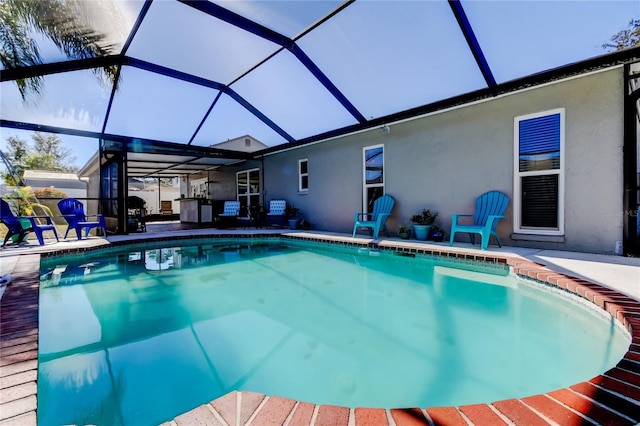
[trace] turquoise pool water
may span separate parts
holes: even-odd
[[[341,247],[274,241],[211,241],[176,247],[166,244],[45,260],[41,268],[38,400],[39,424],[157,424],[234,390],[247,390],[316,403],[361,407],[422,407],[487,402],[545,392],[591,378],[616,364],[628,348],[629,337],[607,320],[583,306],[512,278],[504,267],[486,267],[460,262],[413,258]]]

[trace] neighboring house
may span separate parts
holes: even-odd
[[[33,190],[48,188],[54,188],[65,193],[69,198],[76,198],[84,203],[87,196],[87,181],[79,178],[77,174],[71,173],[58,172],[34,170],[25,170],[23,177],[26,186],[31,186]]]
[[[237,151],[246,152],[254,152],[263,149],[267,148],[268,146],[249,135],[245,135],[240,137],[228,140],[228,141],[217,143],[209,146],[212,148],[217,148]]]

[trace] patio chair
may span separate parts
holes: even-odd
[[[284,227],[286,223],[285,211],[286,209],[286,200],[271,200],[269,206],[268,212],[266,216],[267,218],[267,226],[280,226]]]
[[[167,201],[161,201],[161,205],[160,212],[163,215],[169,215],[173,214],[172,203],[173,202],[169,200]]]
[[[240,201],[224,201],[223,212],[218,215],[218,228],[227,227],[235,227],[237,224],[237,219],[239,215],[240,207]]]
[[[59,240],[55,226],[52,222],[51,217],[47,216],[30,216],[18,217],[14,215],[9,205],[5,200],[1,200],[1,204],[0,221],[9,229],[2,245],[3,248],[12,236],[17,235],[14,243],[19,244],[24,241],[29,232],[34,232],[40,245],[45,245],[43,233],[47,231],[52,231],[57,241]],[[21,219],[28,219],[29,225],[25,227]],[[46,223],[41,223],[42,220]]]
[[[501,192],[497,191],[489,191],[478,197],[476,201],[476,210],[475,214],[456,214],[452,215],[452,226],[450,234],[450,246],[453,245],[454,237],[457,232],[464,232],[468,233],[472,244],[475,244],[475,234],[481,235],[481,249],[486,251],[491,235],[494,235],[497,241],[499,247],[501,247],[501,243],[496,231],[499,220],[505,217],[504,213],[509,202],[508,196]],[[459,224],[457,219],[463,217],[473,217],[473,224]]]
[[[358,227],[363,227],[372,228],[373,238],[377,239],[381,230],[386,231],[386,220],[390,215],[396,201],[390,195],[383,195],[375,200],[373,206],[373,211],[370,213],[354,213],[354,219],[353,236],[354,238]]]
[[[85,238],[88,237],[89,231],[94,228],[98,229],[102,229],[104,237],[106,234],[106,223],[105,218],[102,214],[90,215],[85,215],[83,204],[78,200],[71,198],[59,200],[58,207],[62,215],[68,224],[64,237],[65,239],[71,229],[75,229],[78,241],[82,239],[81,229],[85,228]],[[87,217],[95,217],[96,221],[89,221]]]

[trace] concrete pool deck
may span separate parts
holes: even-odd
[[[0,252],[0,276],[11,272],[14,281],[7,287],[0,304],[0,424],[36,424],[39,266],[41,253],[80,250],[152,238],[161,240],[226,235],[260,235],[283,234],[288,238],[301,238],[330,241],[349,245],[371,245],[421,254],[431,254],[490,262],[507,263],[517,275],[567,290],[588,300],[608,312],[632,333],[632,341],[628,351],[616,367],[588,381],[542,395],[459,407],[407,408],[389,410],[318,405],[250,392],[232,392],[175,418],[165,424],[185,425],[202,424],[221,425],[270,424],[305,425],[398,425],[513,424],[522,425],[545,424],[638,424],[640,420],[640,259],[545,250],[490,246],[489,250],[481,251],[468,244],[458,243],[450,248],[447,243],[419,242],[414,240],[353,238],[346,234],[276,230],[228,230],[196,229],[99,238],[77,241],[71,239],[43,246],[30,243],[15,248],[9,246]]]

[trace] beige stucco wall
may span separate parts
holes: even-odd
[[[344,232],[351,232],[354,212],[362,209],[362,147],[384,144],[385,154],[386,192],[396,198],[396,207],[388,224],[393,232],[413,214],[426,207],[439,212],[442,225],[449,230],[452,213],[473,213],[476,196],[488,190],[501,190],[513,198],[513,135],[514,117],[558,108],[565,108],[566,132],[565,177],[565,234],[563,242],[518,241],[510,239],[513,231],[512,204],[507,211],[508,219],[501,221],[498,230],[503,244],[509,245],[604,253],[613,253],[616,240],[622,240],[622,218],[615,213],[622,211],[623,81],[621,67],[521,92],[402,123],[390,124],[390,132],[386,134],[377,129],[268,156],[264,160],[266,201],[276,198],[283,198],[299,207],[315,229]],[[297,190],[297,165],[300,158],[309,158],[309,193],[300,195]],[[464,235],[459,240],[468,241]]]

